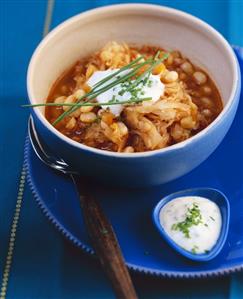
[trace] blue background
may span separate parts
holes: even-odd
[[[0,190],[0,276],[1,278],[9,240],[9,232],[16,200],[19,176],[23,161],[23,147],[27,124],[28,111],[20,108],[27,98],[25,79],[28,63],[32,53],[42,37],[47,6],[47,1],[0,0],[0,26],[1,30],[0,49],[0,107],[0,165],[1,169]],[[72,298],[114,298],[108,282],[106,280],[98,264],[68,243],[47,221],[41,213],[34,201],[28,187],[25,191],[23,204],[17,234],[12,266],[10,275],[7,298],[19,299]],[[193,281],[177,281],[154,278],[137,274],[133,276],[140,298],[239,298],[243,293],[242,287],[243,282],[242,274],[216,279]],[[161,4],[181,9],[201,18],[212,25],[223,34],[230,43],[243,46],[242,22],[243,18],[243,1],[200,1],[183,0],[179,1],[138,1],[149,3]],[[51,23],[51,29],[67,18],[85,10],[98,6],[114,3],[124,3],[128,1],[90,1],[55,0]]]

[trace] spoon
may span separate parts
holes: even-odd
[[[216,189],[210,188],[196,188],[192,189],[189,189],[173,193],[161,199],[155,207],[153,211],[153,221],[157,229],[161,235],[170,246],[180,254],[187,258],[192,260],[201,262],[210,260],[214,258],[219,254],[223,247],[227,238],[229,226],[230,216],[230,206],[227,197],[220,191]],[[206,198],[214,202],[219,208],[221,214],[222,222],[220,233],[218,239],[213,247],[209,252],[201,254],[195,254],[191,252],[184,249],[171,239],[162,226],[160,222],[160,211],[167,203],[176,198],[183,197],[190,197],[193,196],[197,196]]]
[[[107,275],[111,283],[117,298],[122,299],[136,299],[137,297],[136,293],[122,254],[120,247],[113,229],[97,201],[92,197],[89,191],[87,179],[82,177],[69,166],[65,161],[54,156],[40,138],[35,128],[33,119],[30,116],[28,124],[28,132],[31,144],[35,153],[40,160],[48,166],[57,171],[70,176],[77,190],[86,226],[96,253],[104,271]]]

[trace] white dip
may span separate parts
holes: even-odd
[[[169,202],[161,209],[159,217],[160,217],[160,223],[166,232],[173,241],[186,250],[196,254],[208,253],[216,243],[220,234],[222,220],[220,211],[217,205],[209,199],[197,196],[193,196],[191,197],[179,197],[174,199]]]
[[[156,102],[164,93],[164,84],[160,80],[160,75],[154,75],[150,74],[147,81],[147,84],[139,84],[137,88],[139,90],[141,90],[137,92],[137,98],[152,98],[151,102]],[[115,98],[118,101],[126,101],[131,99],[133,95],[129,92],[125,92],[124,94],[119,93],[123,90],[126,90],[122,83],[117,85],[103,93],[97,96],[97,102],[102,103],[106,103],[111,101]],[[115,70],[97,71],[93,74],[89,79],[87,83],[91,88],[97,83],[106,77],[113,74],[120,69],[113,69]],[[123,109],[123,105],[118,105],[104,106],[100,106],[105,109],[109,107],[110,111],[118,117]],[[112,78],[99,87],[98,86],[97,90],[113,82],[121,76],[123,76],[132,70],[125,70],[120,73],[116,76]]]

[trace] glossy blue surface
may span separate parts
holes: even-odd
[[[131,190],[123,189],[106,189],[97,185],[93,186],[94,193],[100,201],[115,229],[127,262],[131,268],[149,273],[166,276],[181,277],[198,277],[226,273],[243,268],[243,165],[243,141],[242,134],[243,120],[242,116],[243,110],[243,100],[242,95],[239,108],[232,126],[224,140],[215,152],[199,167],[187,175],[170,183],[155,188]],[[151,218],[151,214],[156,203],[167,194],[181,190],[199,186],[209,186],[220,190],[225,193],[229,200],[231,208],[231,219],[228,238],[223,249],[216,258],[206,263],[193,263],[179,255],[164,242],[154,228]],[[71,181],[66,177],[58,175],[41,163],[35,156],[28,144],[27,144],[25,157],[29,172],[29,180],[36,199],[44,212],[63,234],[79,247],[85,249],[89,254],[93,252],[85,230],[77,196]],[[243,57],[241,48],[237,55]],[[242,59],[240,63],[242,68]]]
[[[140,154],[138,153],[125,158],[125,154],[118,156],[109,152],[97,151],[91,148],[78,146],[78,143],[72,144],[68,141],[58,136],[55,131],[50,130],[38,115],[35,109],[32,112],[37,130],[47,144],[57,155],[61,157],[71,166],[80,173],[85,173],[85,175],[108,185],[111,181],[113,186],[132,187],[141,187],[158,185],[162,183],[166,183],[187,173],[199,165],[208,158],[221,142],[228,131],[234,118],[238,104],[241,86],[240,81],[240,73],[238,69],[237,87],[234,92],[232,104],[225,109],[225,116],[216,120],[207,129],[207,134],[203,131],[184,142],[181,142],[179,146],[173,145],[167,148],[160,150],[143,153],[144,156],[136,156]],[[146,6],[148,13],[162,9],[158,6]],[[178,14],[178,18],[182,24],[186,24],[188,16],[184,15],[183,17]],[[126,17],[122,6],[118,6],[120,13],[119,17],[124,20]],[[211,31],[206,27],[197,31],[198,35],[202,36],[205,30]],[[78,22],[78,19],[72,19],[71,22],[68,20],[70,27],[73,22]],[[167,11],[166,16],[174,15],[175,11],[171,12]],[[96,10],[97,16],[101,15],[103,10]],[[224,47],[217,41],[219,50]],[[137,7],[132,6],[129,8],[136,11]],[[53,36],[49,35],[50,36],[46,39],[50,41]],[[194,26],[191,20],[190,27]],[[36,50],[41,52],[42,47]],[[199,23],[194,24],[199,28]],[[232,56],[234,59],[234,54],[232,51]],[[108,10],[110,8],[103,8]],[[32,70],[33,73],[37,73]]]
[[[208,261],[214,258],[219,254],[223,247],[227,238],[228,234],[229,225],[230,217],[230,206],[227,198],[221,191],[211,188],[195,188],[193,189],[189,189],[170,194],[160,200],[156,206],[153,211],[153,220],[156,227],[159,232],[162,236],[172,248],[174,248],[177,252],[190,259],[199,262]],[[216,203],[220,210],[221,215],[222,219],[222,224],[219,237],[216,243],[212,249],[208,253],[200,254],[194,254],[184,249],[174,242],[165,231],[161,225],[160,220],[160,211],[167,203],[176,198],[183,197],[186,196],[198,196],[210,199],[211,200]]]

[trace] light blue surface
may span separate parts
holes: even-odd
[[[0,151],[0,165],[2,170],[0,184],[0,278],[1,276],[9,238],[9,230],[13,215],[13,210],[16,202],[17,186],[20,170],[23,160],[23,147],[27,124],[28,111],[20,109],[20,105],[26,102],[26,91],[25,80],[27,65],[32,52],[42,37],[46,7],[46,1],[2,0],[0,10],[1,37],[0,44],[0,100],[1,104],[0,115],[0,136],[1,140]],[[113,298],[111,290],[98,265],[67,242],[46,220],[36,205],[28,188],[24,196],[24,202],[17,234],[17,239],[9,283],[8,298],[15,299],[50,299],[82,298],[86,299]],[[227,298],[238,299],[242,297],[243,275],[239,274],[228,278],[198,281],[178,282],[151,278],[138,275],[133,277],[141,298],[164,298],[168,299],[197,298]],[[243,46],[242,22],[243,18],[243,1],[214,0],[208,1],[179,0],[177,1],[153,1],[149,3],[159,3],[178,8],[202,18],[221,32],[231,43]],[[111,3],[111,1],[87,1],[60,0],[55,3],[51,27],[55,26],[65,19],[84,10],[97,6]],[[221,161],[227,164],[227,156]],[[13,121],[9,121],[11,115]],[[235,180],[233,174],[231,180]]]
[[[182,190],[178,192],[169,194],[169,195],[161,199],[154,208],[152,217],[155,225],[157,229],[161,235],[167,242],[172,248],[185,257],[194,261],[201,262],[205,262],[209,261],[217,256],[221,251],[227,239],[229,240],[228,234],[230,217],[230,205],[228,200],[226,196],[219,190],[211,188],[206,187],[202,188],[197,188]],[[208,253],[196,254],[184,249],[171,239],[164,229],[160,222],[160,213],[164,206],[172,200],[176,198],[182,197],[186,197],[188,196],[198,196],[202,197],[207,198],[215,203],[219,207],[222,219],[222,224],[220,232],[218,239],[216,243],[213,247]],[[243,258],[242,260],[242,270],[243,268]]]

